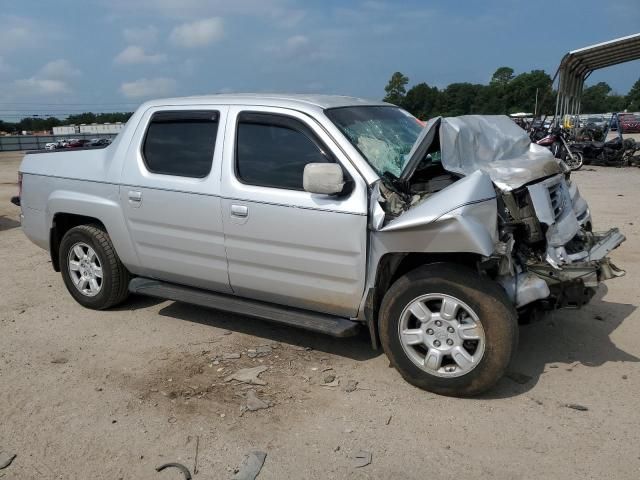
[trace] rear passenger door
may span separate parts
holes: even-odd
[[[230,281],[234,293],[256,299],[345,316],[355,316],[363,293],[365,274],[367,218],[367,195],[364,181],[328,135],[311,117],[299,112],[282,108],[232,106],[229,112],[222,173],[223,216]],[[342,165],[346,177],[353,181],[350,191],[340,196],[311,194],[302,189],[303,166],[316,162],[337,162]]]
[[[220,191],[220,170],[225,121],[228,107],[197,107],[153,108],[144,114],[127,153],[120,190],[120,199],[139,260],[139,274],[167,281],[225,292],[230,292],[223,236]]]

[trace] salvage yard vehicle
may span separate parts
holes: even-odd
[[[29,239],[50,252],[52,264],[77,302],[88,308],[105,309],[123,302],[130,292],[224,310],[342,337],[355,334],[362,325],[368,329],[374,347],[382,345],[392,364],[409,383],[440,394],[470,396],[487,390],[501,378],[517,348],[519,316],[534,308],[580,307],[589,301],[601,281],[624,274],[606,256],[625,240],[616,227],[604,233],[593,232],[590,211],[565,165],[544,148],[531,143],[526,133],[505,116],[469,116],[431,119],[425,126],[406,111],[389,104],[338,96],[260,95],[245,94],[168,99],[143,103],[111,145],[102,149],[26,154],[20,168],[20,195],[12,200],[21,206],[22,228]]]

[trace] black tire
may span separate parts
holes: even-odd
[[[99,225],[81,225],[68,230],[61,241],[59,251],[60,269],[66,288],[76,301],[85,307],[98,310],[107,309],[123,302],[128,296],[128,286],[130,278],[130,274],[121,262],[106,231]],[[68,263],[70,251],[79,241],[93,248],[100,262],[102,269],[102,281],[100,291],[94,296],[88,296],[84,294],[74,285]]]
[[[412,271],[399,278],[391,287],[384,297],[379,314],[379,322],[381,343],[391,363],[399,372],[405,380],[417,387],[439,394],[453,396],[471,396],[479,394],[489,389],[502,377],[517,349],[518,341],[517,313],[501,288],[492,281],[482,278],[472,270],[462,266],[441,263],[423,266]],[[400,316],[407,305],[420,296],[429,293],[435,293],[453,296],[465,303],[475,312],[484,330],[485,344],[484,354],[475,368],[462,376],[454,377],[440,377],[429,373],[419,367],[411,360],[402,347],[399,331]]]

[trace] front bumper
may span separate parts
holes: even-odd
[[[615,227],[606,232],[589,233],[587,239],[590,245],[588,249],[567,256],[568,262],[560,266],[553,266],[546,262],[532,263],[527,265],[528,272],[545,281],[550,291],[550,299],[555,303],[554,307],[579,307],[588,302],[601,282],[612,278],[624,276],[625,272],[614,265],[607,255],[625,240],[625,236]]]

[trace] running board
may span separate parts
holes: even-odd
[[[336,337],[347,337],[355,335],[359,329],[360,323],[348,319],[315,312],[258,301],[165,282],[141,277],[136,277],[129,282],[129,291],[133,293],[187,303],[262,319],[321,333]]]

